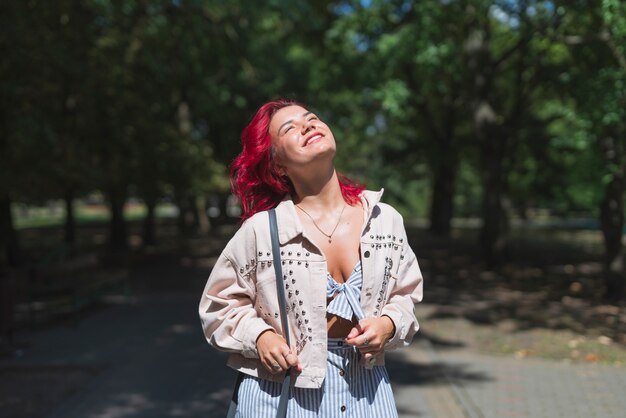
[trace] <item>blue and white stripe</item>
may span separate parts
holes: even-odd
[[[388,375],[384,366],[375,366],[370,369],[365,368],[361,361],[361,355],[357,349],[344,343],[342,339],[328,339],[328,350],[327,373],[323,386],[319,389],[291,388],[287,414],[288,418],[334,418],[338,417],[359,418],[397,418],[398,416]],[[275,418],[281,387],[280,383],[268,381],[251,376],[245,376],[239,388],[239,403],[236,418]]]
[[[327,275],[327,298],[331,298],[336,295],[332,301],[327,305],[327,313],[335,315],[352,322],[353,314],[359,322],[365,316],[360,304],[360,293],[363,281],[362,270],[362,264],[358,262],[347,280],[342,284],[337,283],[329,272]]]

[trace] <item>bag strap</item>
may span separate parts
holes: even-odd
[[[283,328],[284,337],[288,346],[290,346],[290,341],[286,309],[286,300],[284,288],[282,281],[283,281],[282,266],[278,233],[277,221],[275,209],[270,209],[269,214],[270,230],[272,247],[273,261],[275,271],[277,292],[279,302],[282,330]]]
[[[281,321],[284,337],[288,346],[291,348],[286,308],[286,300],[283,282],[282,266],[278,233],[277,219],[275,209],[268,210],[269,217],[270,231],[272,247],[273,261],[275,271],[277,292],[279,302]],[[287,411],[287,405],[289,397],[289,392],[291,377],[291,368],[286,371],[285,379],[282,384],[281,392],[277,414],[277,418],[285,418]]]
[[[281,322],[285,339],[288,346],[291,346],[290,341],[287,317],[285,292],[282,283],[282,264],[281,260],[277,221],[275,209],[269,209],[269,215],[270,231],[277,290],[281,318]],[[286,418],[290,384],[291,378],[291,368],[286,371],[285,379],[282,384],[276,418]],[[238,406],[238,391],[244,375],[243,373],[239,372],[227,414],[227,418],[235,418]]]

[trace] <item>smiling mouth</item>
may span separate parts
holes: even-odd
[[[318,133],[319,134],[315,134],[305,140],[305,142],[303,146],[307,146],[315,143],[319,141],[324,137],[322,134]]]

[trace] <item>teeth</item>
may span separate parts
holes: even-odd
[[[315,135],[307,140],[305,145],[307,145],[312,141],[322,136],[321,134],[316,134],[318,135]]]

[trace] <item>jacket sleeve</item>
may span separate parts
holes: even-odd
[[[236,257],[228,252],[230,245],[228,245],[218,259],[207,281],[199,306],[199,313],[204,334],[209,344],[217,349],[222,351],[239,353],[248,358],[258,358],[258,353],[256,347],[256,340],[261,333],[273,328],[259,317],[254,307],[254,303],[256,296],[256,278],[254,266],[236,262]],[[236,235],[232,240],[240,240],[246,238]],[[245,260],[246,255],[242,255],[240,259]]]
[[[386,349],[392,349],[409,345],[413,337],[419,328],[419,324],[415,315],[414,310],[415,304],[421,301],[423,296],[423,278],[415,255],[408,243],[405,234],[403,241],[404,241],[400,259],[400,264],[395,277],[395,282],[393,287],[390,291],[390,296],[387,303],[381,311],[381,315],[387,315],[394,323],[396,329],[394,335],[386,344]]]

